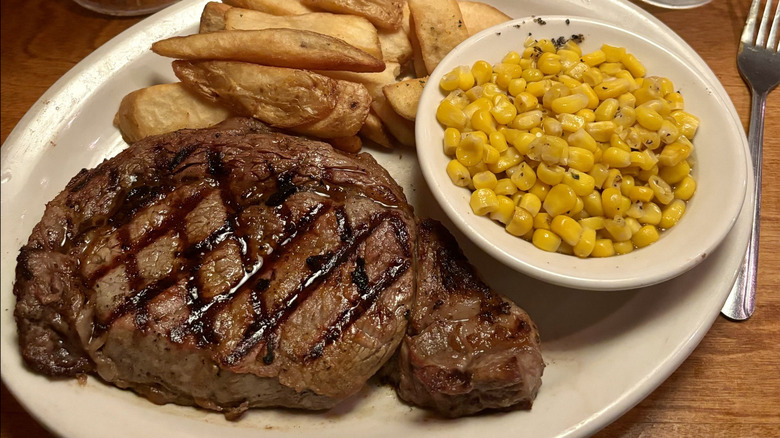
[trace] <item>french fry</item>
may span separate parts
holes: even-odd
[[[222,0],[227,4],[236,7],[256,10],[280,16],[289,15],[296,15],[315,12],[316,10],[302,4],[301,0]]]
[[[368,113],[372,100],[366,88],[360,84],[348,81],[336,80],[337,86],[337,94],[335,108],[324,119],[290,128],[291,130],[298,133],[326,139],[352,136],[358,133]]]
[[[424,78],[409,78],[383,87],[383,93],[392,109],[402,117],[413,122],[416,117],[418,104],[424,87],[428,77]]]
[[[469,36],[456,0],[408,0],[414,31],[420,46],[420,51],[428,74],[430,74],[439,62],[455,47]]]
[[[425,64],[421,49],[419,40],[416,33],[414,23],[414,17],[410,17],[410,27],[409,38],[412,49],[412,65],[415,77],[423,77],[428,75],[428,71]]]
[[[389,30],[396,30],[401,26],[402,16],[402,0],[300,0],[303,5],[315,8],[337,13],[358,15],[366,18],[379,28]]]
[[[225,29],[225,12],[232,7],[224,3],[211,1],[205,5],[201,15],[199,30],[199,33],[206,33]]]
[[[304,30],[315,32],[337,38],[373,56],[378,59],[382,59],[382,50],[377,30],[369,21],[362,17],[351,15],[336,14],[323,12],[281,17],[262,12],[238,8],[233,8],[224,13],[225,29],[230,30],[256,30],[274,28],[282,28]]]
[[[407,2],[404,2],[402,10],[403,14],[402,23],[398,29],[394,30],[379,30],[379,37],[384,61],[389,62],[396,62],[400,64],[406,64],[412,57],[412,48],[409,35],[410,31],[410,13]]]
[[[346,137],[339,137],[326,140],[335,148],[349,153],[357,153],[362,147],[362,141],[360,137],[356,135]]]
[[[397,78],[400,73],[400,64],[387,61],[385,71],[374,73],[363,73],[343,71],[319,71],[320,74],[336,79],[349,81],[359,83],[365,86],[369,92],[370,96],[375,99],[383,96],[382,88],[386,85],[396,82]]]
[[[467,1],[459,1],[458,4],[462,14],[463,20],[470,36],[495,25],[511,20],[512,18],[496,8],[490,5],[481,2]]]
[[[381,120],[374,111],[370,111],[363,124],[360,131],[360,136],[376,144],[386,148],[392,148],[396,145],[394,141],[386,130]]]
[[[243,61],[279,67],[326,70],[343,70],[365,72],[378,72],[384,70],[385,66],[383,61],[337,38],[305,30],[287,29],[266,29],[262,30],[248,30],[220,31],[169,38],[153,43],[152,50],[157,54],[178,59],[195,60],[205,59]]]
[[[383,94],[380,98],[375,98],[371,104],[371,108],[382,121],[385,127],[396,140],[401,144],[408,147],[414,147],[415,143],[414,122],[408,120],[402,117],[395,112],[386,99]]]
[[[207,101],[185,89],[181,83],[170,83],[147,87],[133,91],[123,98],[114,119],[114,123],[119,129],[126,143],[133,143],[147,136],[161,134],[187,128],[203,128],[212,126],[228,118],[232,114],[227,109]]]
[[[205,98],[209,101],[229,108],[237,115],[254,117],[274,127],[288,128],[321,120],[328,116],[336,106],[340,90],[336,80],[308,71],[266,66],[248,63],[231,61],[188,61],[178,60],[173,62],[173,71],[187,89]]]

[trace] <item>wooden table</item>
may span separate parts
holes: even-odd
[[[601,437],[780,437],[780,268],[780,195],[780,90],[770,96],[766,113],[761,236],[757,307],[755,315],[746,322],[734,323],[720,316],[699,346],[671,377],[647,398],[621,418],[597,435]],[[108,18],[91,13],[66,0],[4,0],[2,4],[2,89],[1,104],[3,142],[31,105],[63,74],[96,48],[141,19],[135,18]],[[738,73],[735,61],[736,51],[750,0],[714,0],[709,4],[694,10],[670,11],[648,6],[642,6],[673,29],[701,55],[716,74],[729,94],[746,127],[749,113],[749,93]],[[51,435],[25,412],[3,384],[1,407],[0,438],[25,438],[46,437]]]

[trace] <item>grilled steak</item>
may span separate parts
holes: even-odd
[[[527,314],[515,304],[491,290],[480,280],[453,237],[444,226],[434,220],[424,220],[418,228],[418,287],[408,328],[395,362],[387,365],[399,397],[411,404],[432,409],[444,416],[451,417],[469,415],[484,410],[530,409],[539,388],[544,367],[540,350],[540,338],[536,327]]]
[[[16,316],[23,359],[35,370],[53,376],[73,376],[94,372],[106,381],[142,394],[159,403],[191,404],[235,414],[253,406],[281,406],[314,409],[328,408],[355,392],[390,358],[404,335],[408,311],[414,292],[414,243],[416,239],[415,219],[399,185],[368,154],[348,155],[334,151],[329,145],[268,131],[264,126],[243,118],[206,130],[186,130],[142,140],[94,169],[81,171],[49,205],[19,256],[14,292],[17,298]]]

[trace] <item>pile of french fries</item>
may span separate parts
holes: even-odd
[[[419,98],[428,76],[450,50],[474,33],[510,19],[506,14],[485,3],[453,0],[225,0],[208,3],[203,9],[198,34],[164,39],[153,44],[152,50],[162,56],[173,58],[172,68],[179,82],[156,85],[134,91],[123,98],[114,121],[126,141],[132,143],[148,136],[188,128],[201,128],[214,125],[232,116],[254,117],[277,129],[324,140],[347,152],[357,152],[366,141],[385,147],[414,146],[414,124]]]

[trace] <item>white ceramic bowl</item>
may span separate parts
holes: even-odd
[[[416,123],[417,150],[424,177],[435,197],[452,222],[481,249],[503,263],[527,275],[555,284],[579,289],[600,290],[632,289],[659,283],[686,272],[706,258],[728,234],[741,209],[747,185],[748,161],[742,142],[743,134],[725,109],[728,103],[711,91],[711,85],[686,62],[647,38],[605,22],[570,16],[545,16],[517,19],[480,32],[461,44],[446,56],[431,75],[420,101]],[[646,66],[648,74],[669,77],[685,99],[685,109],[701,118],[701,124],[694,140],[693,175],[697,182],[697,192],[688,203],[686,213],[676,226],[664,232],[654,244],[627,254],[604,258],[581,259],[570,255],[546,252],[508,233],[499,225],[488,218],[475,215],[469,207],[470,191],[453,185],[444,169],[449,159],[442,150],[443,128],[435,118],[436,108],[445,95],[438,86],[441,77],[459,65],[471,65],[480,58],[494,64],[511,50],[522,50],[524,41],[530,35],[537,39],[578,36],[585,37],[581,45],[584,53],[597,49],[604,43],[625,47]]]

